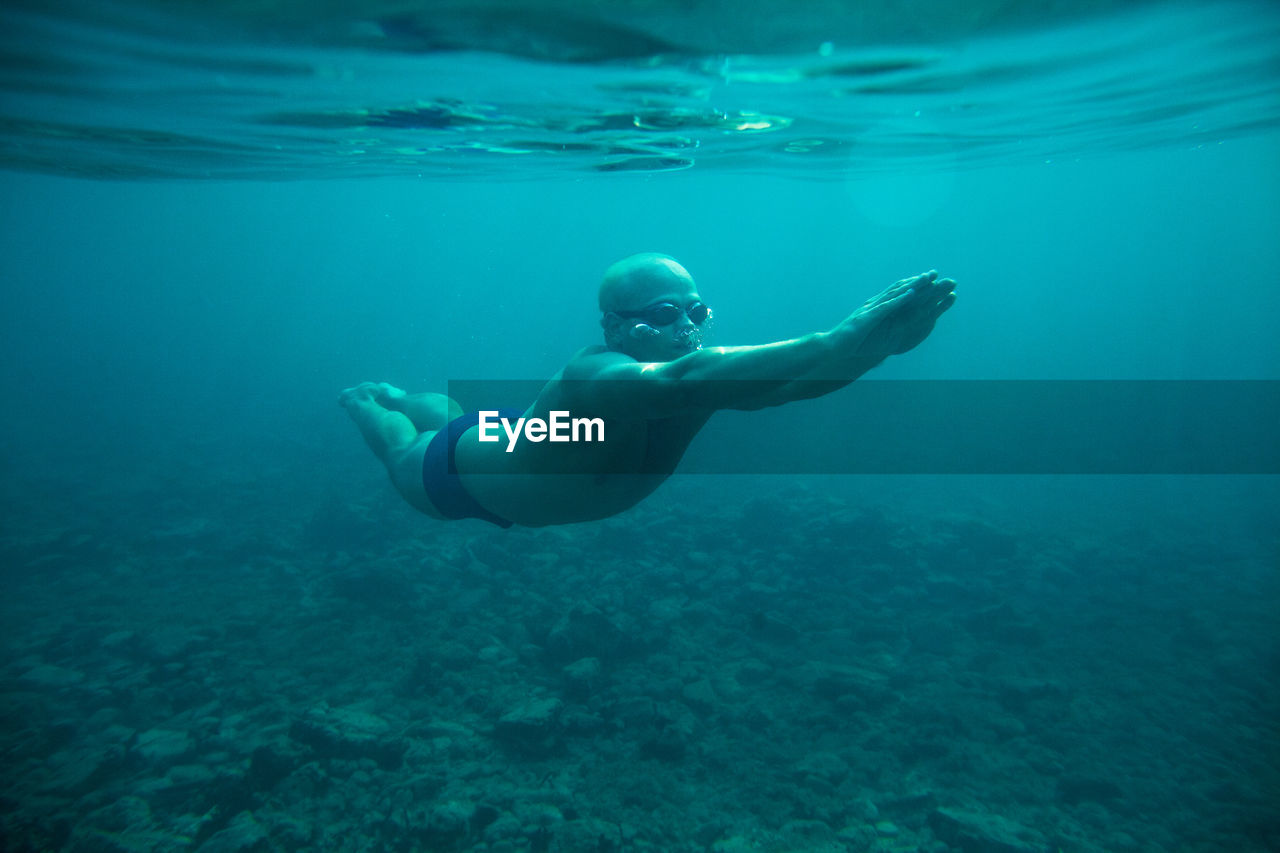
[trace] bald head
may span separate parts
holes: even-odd
[[[627,257],[611,265],[606,271],[598,293],[599,307],[602,312],[635,310],[652,302],[655,297],[670,291],[682,291],[692,287],[692,277],[676,260],[667,255],[658,253],[642,253]]]

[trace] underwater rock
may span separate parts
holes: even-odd
[[[197,791],[211,792],[219,779],[220,773],[230,773],[225,766],[198,763],[173,765],[162,778],[140,787],[139,790],[144,790],[151,795],[151,804],[155,806],[179,799]]]
[[[605,727],[605,720],[599,715],[591,712],[581,706],[572,706],[565,709],[560,718],[560,724],[566,734],[572,736],[589,736],[603,731]]]
[[[566,853],[610,853],[621,850],[626,841],[619,826],[594,818],[586,818],[567,821],[559,826],[554,833],[554,849]]]
[[[850,813],[867,822],[874,822],[880,818],[880,811],[874,802],[867,798],[863,797],[855,800],[850,803]]]
[[[494,736],[508,745],[523,751],[538,754],[544,754],[556,748],[560,731],[559,718],[564,704],[557,698],[543,697],[527,699],[503,714],[494,726]]]
[[[256,748],[251,755],[249,767],[246,776],[246,782],[256,790],[268,790],[291,773],[302,764],[301,756],[288,754],[270,746],[263,745]]]
[[[373,563],[361,563],[346,570],[332,574],[328,579],[328,584],[333,594],[346,603],[364,606],[374,610],[395,612],[412,605],[417,599],[417,591],[411,579],[396,566]]]
[[[816,752],[807,756],[796,764],[795,771],[798,777],[802,780],[813,778],[820,780],[830,786],[838,785],[850,772],[849,764],[833,752]]]
[[[106,779],[124,770],[131,759],[123,746],[117,743],[109,743],[103,746],[74,750],[65,750],[55,753],[43,762],[48,779],[39,787],[44,794],[63,793],[72,796],[79,796],[93,790]],[[132,760],[136,762],[136,755]]]
[[[262,825],[269,827],[274,850],[296,850],[308,844],[316,835],[316,829],[306,817],[292,812],[279,811],[269,808],[255,810],[255,818]]]
[[[522,824],[515,816],[507,811],[498,815],[483,831],[483,839],[488,843],[492,844],[499,841],[513,841],[521,836],[522,830]]]
[[[153,662],[162,662],[185,663],[206,638],[192,634],[186,627],[174,626],[162,626],[135,640],[130,638],[129,647],[136,650],[138,657]]]
[[[804,511],[792,501],[778,495],[752,496],[743,503],[740,516],[734,526],[739,541],[747,545],[769,549],[776,545],[777,531],[795,529],[804,522]]]
[[[518,803],[516,809],[516,815],[521,822],[522,832],[531,838],[544,837],[549,840],[554,829],[564,822],[565,818],[559,807],[553,804],[544,802]]]
[[[501,810],[489,803],[479,803],[474,806],[470,818],[470,831],[472,835],[480,834],[503,814]]]
[[[764,641],[774,643],[789,643],[797,641],[801,636],[800,631],[796,628],[775,615],[763,611],[757,610],[748,615],[748,628],[751,636]]]
[[[846,826],[836,833],[836,837],[844,846],[847,853],[864,853],[871,850],[877,843],[878,836],[874,828],[869,825],[863,824]]]
[[[814,663],[804,665],[798,673],[798,677],[808,692],[818,698],[833,701],[839,700],[844,707],[868,710],[875,710],[895,700],[898,696],[888,687],[888,677],[884,674],[848,665]]]
[[[390,726],[385,720],[370,713],[350,708],[333,708],[319,706],[310,710],[290,727],[289,735],[293,740],[312,749],[318,757],[326,759],[355,760],[369,758],[384,770],[394,770],[400,767],[408,747],[407,741],[390,735]]]
[[[561,617],[549,632],[546,645],[547,654],[555,661],[567,662],[588,657],[603,659],[616,658],[628,651],[633,644],[623,631],[600,610],[589,605],[578,605]]]
[[[429,849],[447,849],[467,838],[471,829],[471,820],[475,809],[472,803],[455,800],[435,804],[431,809],[424,824],[417,833]]]
[[[586,657],[578,660],[564,667],[562,671],[566,679],[566,693],[576,698],[583,699],[590,695],[595,687],[599,685],[602,669],[600,659],[592,657]]]
[[[962,518],[952,518],[939,521],[936,531],[941,556],[944,560],[949,556],[953,558],[956,552],[962,549],[970,552],[981,561],[1009,559],[1017,555],[1018,537],[978,519]]]
[[[149,834],[159,835],[160,830],[155,821],[149,804],[140,797],[130,795],[122,797],[111,804],[90,813],[72,829],[65,845],[58,847],[74,853],[133,853],[137,849],[129,843],[128,834],[142,836]],[[51,847],[35,848],[19,846],[12,849],[55,849]],[[8,840],[0,835],[0,843]]]
[[[97,829],[120,832],[132,827],[149,826],[153,820],[151,808],[145,800],[137,796],[127,795],[104,807],[93,812],[86,821]]]
[[[678,595],[651,601],[648,607],[648,614],[656,623],[672,623],[680,618],[688,601],[688,597],[684,595]]]
[[[1109,779],[1079,775],[1067,775],[1057,779],[1057,788],[1059,799],[1073,806],[1083,802],[1092,802],[1102,804],[1123,798],[1124,792],[1119,786]]]
[[[657,714],[657,705],[654,699],[647,695],[634,695],[621,697],[607,704],[602,711],[611,724],[623,728],[630,728],[637,729],[653,723]]]
[[[41,664],[27,670],[20,675],[20,680],[42,687],[56,689],[74,686],[84,681],[85,677],[83,673],[63,667],[47,664]]]
[[[668,702],[652,706],[652,715],[648,723],[650,733],[639,742],[639,753],[642,757],[677,763],[684,759],[692,746],[698,719],[689,708],[680,702]]]
[[[946,808],[935,808],[929,817],[929,824],[938,838],[966,853],[1042,853],[1046,846],[1036,833],[1014,822],[996,815],[982,814]]]
[[[870,810],[864,815],[864,819],[873,824],[881,820],[890,820],[896,824],[916,830],[924,826],[929,819],[932,812],[937,806],[937,799],[931,791],[925,790],[899,796],[882,799],[877,805],[868,803],[877,814],[872,815]]]
[[[177,758],[191,751],[195,745],[186,733],[181,731],[154,728],[138,735],[133,747],[134,751],[146,759],[160,761]]]
[[[710,681],[705,677],[684,686],[681,692],[683,698],[690,706],[702,711],[710,711],[721,702]]]
[[[815,820],[791,820],[781,827],[780,834],[790,849],[819,852],[824,851],[832,851],[832,853],[843,853],[843,845],[839,843],[833,830],[825,823]]]
[[[998,700],[1008,710],[1019,713],[1025,712],[1029,703],[1036,700],[1066,701],[1067,691],[1056,683],[1039,679],[1008,677],[999,680],[995,685]]]
[[[266,849],[268,844],[268,836],[266,831],[250,811],[242,811],[233,818],[227,827],[214,834],[197,849],[198,853],[239,853],[239,851],[253,851]]]
[[[1043,631],[1034,623],[1030,617],[1019,612],[1007,601],[978,611],[968,618],[966,626],[972,636],[1011,646],[1035,647],[1040,646],[1044,641]]]
[[[732,670],[733,678],[740,686],[749,687],[762,684],[774,676],[774,669],[762,661],[752,658],[739,663]]]
[[[684,759],[688,751],[688,744],[687,739],[681,732],[671,729],[663,729],[642,741],[639,746],[639,754],[643,757],[674,763]]]

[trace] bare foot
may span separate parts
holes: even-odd
[[[345,407],[361,402],[372,402],[386,409],[393,411],[402,411],[401,403],[408,395],[405,391],[387,383],[364,382],[342,391],[339,398],[339,405]]]
[[[343,390],[339,397],[339,405],[346,408],[356,403],[370,401],[376,401],[379,388],[379,383],[363,382],[355,386]]]
[[[408,396],[405,391],[387,383],[376,383],[374,395],[374,400],[386,408],[393,410],[400,410],[399,402]]]

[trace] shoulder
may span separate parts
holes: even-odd
[[[600,377],[602,373],[626,364],[639,364],[632,357],[599,345],[587,347],[579,351],[568,361],[561,374],[562,378],[568,380],[588,380]]]

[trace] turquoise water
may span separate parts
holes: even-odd
[[[1279,491],[1275,476],[678,476],[633,510],[600,523],[502,531],[475,521],[436,523],[404,507],[335,400],[362,379],[439,391],[452,379],[544,379],[599,334],[594,292],[605,266],[634,251],[668,251],[687,265],[716,314],[712,343],[762,343],[827,328],[893,280],[933,267],[959,281],[959,300],[926,343],[871,374],[891,380],[1279,380],[1279,17],[1273,4],[850,5],[812,1],[781,6],[658,3],[348,4],[7,4],[0,12],[0,288],[1,448],[0,848],[7,850],[335,850],[1258,851],[1279,849]],[[799,403],[768,414],[773,423],[826,410]]]
[[[1267,2],[1118,7],[1098,17],[1066,5],[1030,27],[1028,11],[976,6],[961,13],[935,3],[904,11],[807,3],[759,10],[750,24],[730,10],[545,3],[400,6],[365,4],[318,9],[284,3],[227,9],[221,14],[169,7],[71,5],[56,16],[43,4],[5,9],[3,162],[20,169],[105,178],[148,177],[286,179],[394,177],[528,179],[594,172],[706,169],[829,180],[841,176],[1061,161],[1126,151],[1205,146],[1274,129],[1279,121],[1275,76],[1280,22]]]

